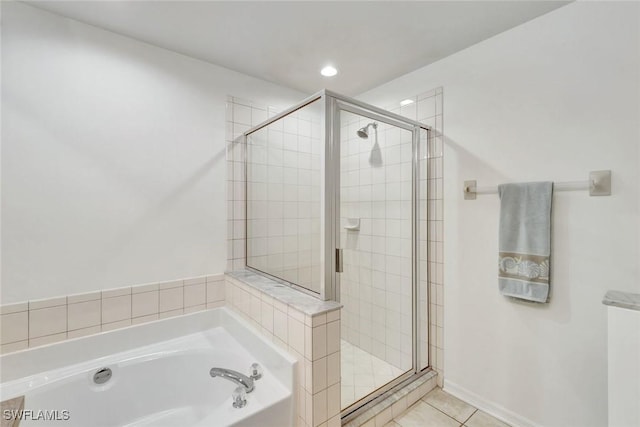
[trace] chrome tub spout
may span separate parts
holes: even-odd
[[[254,388],[254,379],[251,378],[243,374],[233,370],[222,368],[217,368],[215,367],[210,370],[211,377],[221,377],[231,381],[245,388],[246,393],[252,392]]]

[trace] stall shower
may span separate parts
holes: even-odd
[[[323,91],[245,131],[236,141],[238,147],[234,160],[243,166],[246,188],[237,190],[246,196],[244,256],[234,261],[233,269],[248,268],[324,300],[335,300],[343,304],[341,327],[341,406],[343,415],[355,411],[380,394],[429,368],[427,297],[427,145],[429,141],[429,126],[388,111],[327,91]]]

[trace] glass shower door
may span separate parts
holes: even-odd
[[[414,256],[416,249],[413,237],[414,233],[414,135],[418,133],[414,127],[352,106],[339,105],[340,169],[338,207],[340,214],[339,244],[343,252],[343,270],[340,275],[338,297],[343,306],[341,328],[342,409],[359,406],[367,396],[415,372],[415,289]]]
[[[322,115],[322,102],[318,98],[275,121],[249,132],[246,139],[246,195],[247,199],[246,218],[246,263],[247,267],[292,284],[315,295],[322,293],[321,221],[321,151],[325,145],[321,142],[320,124]]]

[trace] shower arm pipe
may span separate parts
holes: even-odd
[[[588,180],[582,181],[572,181],[568,182],[554,183],[553,187],[554,191],[589,191],[590,196],[611,196],[611,170],[603,170],[601,171],[594,171],[590,172]],[[475,200],[477,194],[498,194],[498,187],[478,187],[475,180],[464,181],[463,192],[465,200]]]

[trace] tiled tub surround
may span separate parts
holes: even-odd
[[[340,426],[340,304],[322,301],[253,273],[232,273],[232,276],[214,275],[175,281],[135,286],[10,305],[2,306],[2,352],[6,353],[97,333],[192,312],[226,305],[244,317],[251,327],[294,356],[299,361],[296,383],[296,417],[298,426]]]
[[[5,353],[111,330],[224,305],[224,275],[210,275],[193,278],[133,286],[6,305],[0,307],[1,339],[0,352]]]
[[[2,340],[2,352],[6,353],[138,324],[226,305],[244,317],[252,328],[294,356],[299,361],[296,383],[296,417],[298,426],[340,426],[340,304],[329,301],[322,301],[254,273],[241,272],[228,275],[212,275],[174,281],[119,288],[90,293],[1,306]]]
[[[252,327],[295,357],[298,361],[296,418],[298,426],[323,427],[336,427],[341,425],[340,412],[340,380],[341,376],[340,357],[340,304],[330,301],[322,301],[254,273],[244,271],[228,273],[225,291],[227,304],[243,316]]]

